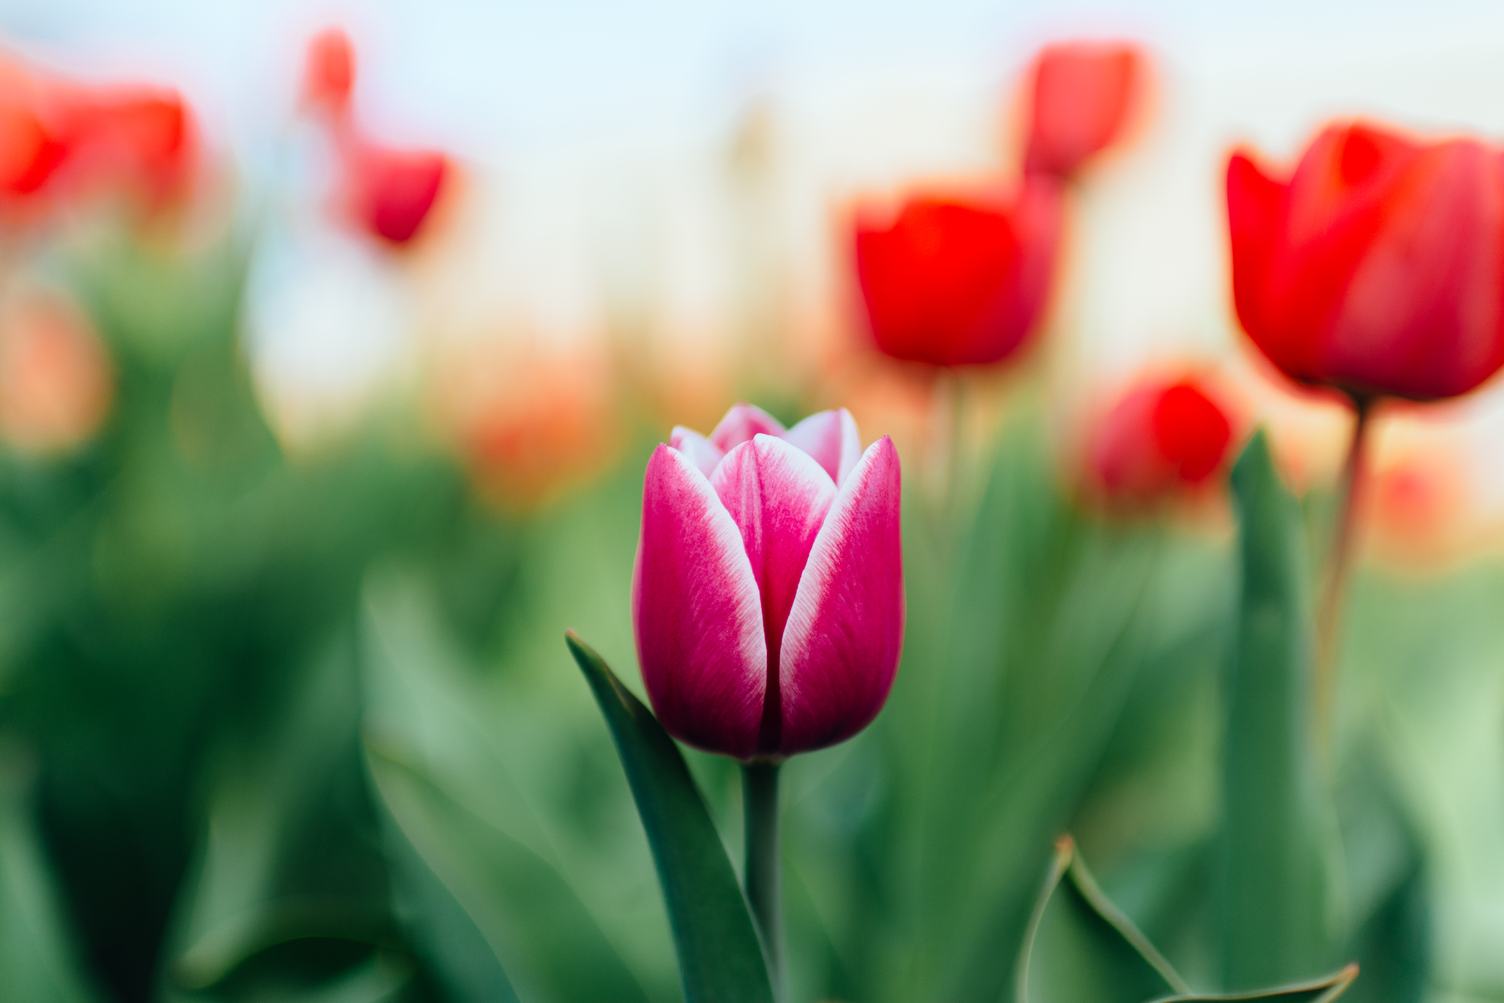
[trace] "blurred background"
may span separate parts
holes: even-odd
[[[16,1000],[661,1000],[678,993],[672,949],[646,845],[605,730],[561,643],[574,627],[638,690],[628,603],[644,462],[675,423],[707,431],[731,402],[752,399],[787,421],[824,407],[850,406],[867,440],[893,433],[906,469],[911,627],[891,705],[868,733],[787,770],[791,982],[794,1000],[1004,1000],[1027,913],[1058,832],[1073,830],[1108,891],[1198,984],[1217,985],[1219,829],[1229,798],[1219,757],[1229,727],[1219,687],[1236,587],[1230,513],[1220,480],[1118,493],[1100,458],[1136,435],[1120,398],[1144,380],[1189,373],[1212,389],[1237,441],[1262,424],[1321,550],[1349,416],[1335,401],[1293,391],[1237,332],[1229,288],[1223,167],[1237,143],[1285,166],[1328,119],[1369,116],[1418,132],[1504,138],[1504,7],[1489,3],[1136,3],[720,4],[120,3],[0,0],[0,989]],[[1504,1000],[1504,618],[1503,391],[1496,381],[1458,402],[1384,413],[1344,641],[1340,728],[1326,813],[1333,966],[1358,957],[1357,1000]],[[1073,178],[1048,310],[1020,357],[943,379],[881,355],[868,334],[851,253],[856,215],[918,191],[1017,187],[1031,60],[1047,42],[1127,39],[1146,67],[1122,136]],[[734,850],[738,793],[732,765],[691,752],[691,764]]]

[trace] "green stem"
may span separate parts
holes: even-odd
[[[1371,435],[1373,403],[1369,398],[1354,397],[1355,418],[1339,487],[1339,506],[1327,561],[1325,585],[1317,615],[1317,657],[1315,667],[1314,696],[1318,742],[1322,748],[1329,748],[1334,727],[1338,669],[1338,643],[1343,602],[1351,570],[1355,547],[1357,514],[1360,503]]]
[[[778,814],[778,763],[750,762],[743,765],[743,792],[746,858],[744,876],[744,884],[748,902],[762,938],[776,1000],[783,997],[782,930]]]

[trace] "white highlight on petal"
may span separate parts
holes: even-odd
[[[844,739],[866,725],[886,701],[902,646],[904,611],[900,533],[901,484],[898,458],[890,439],[883,437],[868,448],[841,487],[813,544],[786,623],[780,648],[779,680],[785,748],[790,752],[803,751]]]
[[[706,437],[695,431],[682,426],[675,426],[671,432],[668,445],[683,454],[704,474],[709,477],[724,456],[724,452]]]
[[[661,445],[650,461],[644,500],[643,533],[634,571],[633,612],[644,684],[664,726],[687,742],[732,755],[753,755],[768,682],[768,659],[760,592],[738,528],[706,477],[683,452]]]
[[[845,407],[811,414],[792,427],[782,438],[817,459],[838,486],[843,483],[863,454],[856,421]]]
[[[710,440],[719,448],[726,451],[743,442],[749,441],[757,434],[772,434],[782,437],[785,431],[783,424],[756,405],[739,403],[731,407],[709,436]]]

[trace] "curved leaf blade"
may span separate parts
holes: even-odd
[[[463,805],[436,779],[394,749],[367,742],[367,759],[377,791],[398,832],[492,948],[492,957],[476,947],[460,969],[485,979],[484,991],[468,987],[461,998],[494,999],[608,999],[644,1003],[647,998],[636,977],[598,927],[595,919],[553,865]],[[558,930],[572,931],[571,950],[561,946]],[[438,916],[419,916],[419,926],[434,926]],[[579,953],[587,953],[592,964],[579,965]]]
[[[763,951],[740,886],[704,802],[676,745],[641,702],[622,686],[602,659],[571,632],[565,636],[570,652],[584,674],[609,726],[653,853],[675,941],[685,996],[689,1003],[772,1003],[774,996]]]
[[[1311,697],[1314,652],[1305,560],[1296,503],[1276,473],[1265,434],[1256,434],[1236,464],[1231,477],[1240,537],[1241,589],[1236,616],[1236,636],[1224,684],[1223,802],[1220,880],[1220,927],[1223,982],[1229,989],[1240,990],[1317,973],[1334,965],[1329,915],[1330,874],[1321,794],[1322,776],[1314,741]]]
[[[57,1000],[61,1003],[92,1003],[100,998],[75,953],[64,910],[27,807],[29,783],[9,748],[0,749],[0,984],[12,998]]]
[[[1228,994],[1187,994],[1160,998],[1149,1003],[1240,1003],[1260,1003],[1265,1000],[1274,1003],[1329,1003],[1343,995],[1357,978],[1359,970],[1357,964],[1350,964],[1339,971],[1319,979],[1262,990]]]
[[[1017,998],[1020,1003],[1068,1003],[1075,1000],[1092,1000],[1101,1003],[1138,1003],[1150,997],[1189,992],[1189,986],[1123,913],[1106,899],[1077,852],[1073,841],[1068,835],[1057,842],[1055,856],[1029,926],[1018,968]]]

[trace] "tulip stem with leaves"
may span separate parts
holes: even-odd
[[[886,436],[862,450],[855,422],[844,408],[815,414],[789,428],[756,407],[737,405],[708,437],[681,427],[653,452],[645,473],[641,533],[632,591],[634,629],[643,682],[656,716],[622,687],[598,656],[573,637],[568,642],[610,726],[656,861],[689,1003],[772,1003],[781,996],[782,962],[778,828],[778,764],[791,755],[837,744],[866,727],[881,709],[891,688],[902,648],[905,609],[900,532],[900,471],[896,449]],[[744,888],[738,888],[708,811],[671,737],[742,761],[746,833]]]
[[[754,761],[744,764],[742,770],[745,846],[744,887],[749,906],[763,943],[775,997],[783,998],[782,960],[783,954],[778,790],[780,763],[765,761]]]
[[[1337,507],[1325,572],[1327,576],[1317,616],[1317,652],[1314,701],[1318,739],[1323,746],[1329,745],[1335,714],[1338,672],[1338,645],[1343,601],[1353,561],[1359,509],[1372,433],[1374,404],[1370,398],[1353,397],[1355,415],[1338,489]]]

